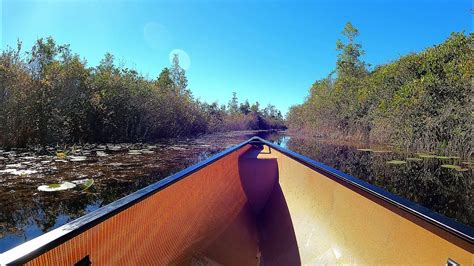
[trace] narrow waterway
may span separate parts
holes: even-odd
[[[51,230],[187,167],[229,147],[256,135],[385,189],[422,205],[467,225],[474,226],[473,187],[473,165],[469,160],[424,154],[401,153],[387,147],[365,147],[361,145],[336,144],[328,142],[289,137],[285,133],[265,132],[232,132],[208,135],[186,140],[171,140],[155,143],[86,145],[63,148],[55,147],[39,150],[18,150],[5,151],[0,149],[0,253]],[[68,189],[52,192],[39,191],[63,189]]]

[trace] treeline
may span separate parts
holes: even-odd
[[[219,106],[216,102],[209,104],[204,103],[203,106],[209,122],[208,128],[211,132],[222,131],[253,130],[263,130],[274,129],[281,130],[286,128],[282,114],[275,106],[268,104],[266,108],[261,109],[258,101],[252,104],[247,100],[239,104],[237,96],[233,91],[233,95],[227,106],[223,105]]]
[[[281,114],[272,106],[262,110],[257,106],[253,108],[235,110],[234,102],[229,107],[203,103],[194,98],[188,87],[185,72],[179,65],[179,58],[175,55],[172,66],[162,70],[156,79],[148,79],[134,70],[117,65],[112,54],[106,54],[97,67],[88,67],[85,61],[72,51],[68,45],[58,45],[52,38],[38,39],[30,51],[23,53],[21,41],[16,48],[3,49],[0,56],[0,147],[17,147],[40,144],[91,142],[123,142],[150,141],[160,138],[191,136],[216,131],[239,129],[262,129],[279,128],[283,126]]]
[[[360,44],[355,41],[359,31],[348,22],[342,33],[346,41],[337,40],[336,47],[339,52],[335,71],[325,78],[314,83],[304,103],[291,108],[287,120],[290,130],[301,132],[313,137],[324,137],[364,141],[394,145],[407,149],[449,152],[456,152],[468,156],[472,154],[473,95],[473,34],[453,33],[444,43],[427,49],[419,53],[413,53],[387,64],[378,66],[371,70],[361,58],[364,53]]]

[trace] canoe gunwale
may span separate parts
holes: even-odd
[[[248,144],[264,144],[297,161],[314,170],[319,171],[353,187],[355,187],[389,204],[405,211],[433,225],[468,242],[472,246],[474,243],[474,229],[468,226],[433,211],[416,203],[391,193],[381,188],[366,182],[362,180],[340,171],[302,155],[272,143],[258,137],[253,137]]]
[[[126,209],[138,203],[180,180],[226,156],[242,148],[251,142],[253,138],[226,149],[202,161],[188,167],[180,171],[115,201],[98,209],[37,237],[30,240],[0,254],[0,265],[23,264],[36,257],[67,241]]]

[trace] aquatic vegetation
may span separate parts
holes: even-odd
[[[356,150],[360,151],[371,152],[374,150],[367,148],[361,148]]]
[[[374,153],[392,153],[392,151],[388,150],[373,150]]]
[[[423,159],[419,158],[412,157],[408,157],[407,156],[406,161],[423,161]]]
[[[21,169],[14,169],[10,168],[8,169],[0,170],[0,174],[8,174],[20,176],[21,176],[29,175],[34,174],[39,172],[37,170]]]
[[[46,185],[42,185],[37,188],[37,190],[45,192],[51,192],[67,190],[76,187],[76,184],[75,184],[71,182],[62,182],[64,183],[57,184],[55,183]]]
[[[83,187],[82,191],[86,190],[91,187],[94,183],[94,179],[90,178],[86,178],[88,179],[82,179],[73,181],[71,182],[77,185],[81,185]]]
[[[4,173],[9,174],[10,174],[17,171],[16,169],[3,169],[5,170],[0,170],[0,174],[6,174]]]
[[[66,152],[62,151],[57,151],[55,155],[57,156],[55,157],[62,158],[66,158],[67,154]]]
[[[107,157],[108,155],[106,152],[102,151],[96,151],[96,155],[99,157]]]
[[[24,166],[20,163],[16,163],[18,164],[8,164],[4,167],[9,168],[21,168]]]
[[[94,180],[93,179],[89,179],[82,185],[84,186],[83,191],[88,189],[89,188],[94,184]]]
[[[87,159],[87,157],[85,156],[69,156],[70,161],[75,162],[79,162],[88,160]]]
[[[458,165],[442,164],[444,165],[441,165],[442,168],[453,169],[460,169],[462,168]]]
[[[141,155],[142,154],[141,151],[137,150],[129,150],[128,154],[131,155]]]
[[[443,160],[447,160],[452,159],[451,157],[447,156],[440,156],[436,155],[435,158]]]
[[[39,172],[35,170],[18,170],[14,172],[11,173],[14,175],[21,175],[21,176],[25,175],[29,175],[34,174]]]
[[[406,161],[398,160],[392,160],[388,161],[385,163],[390,164],[397,165],[406,164]]]
[[[434,158],[437,156],[435,155],[423,153],[417,153],[418,156],[422,158]]]

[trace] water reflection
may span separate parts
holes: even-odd
[[[239,143],[256,135],[271,141],[279,141],[279,134],[272,132],[232,132],[223,134],[206,135],[198,138],[185,140],[169,140],[152,144],[130,144],[90,145],[78,146],[67,149],[67,153],[73,160],[85,155],[86,161],[76,161],[66,158],[62,158],[62,153],[56,154],[58,148],[52,147],[39,151],[26,150],[0,151],[0,253],[97,209],[189,166],[203,160],[228,147]],[[86,190],[76,189],[54,192],[42,192],[37,190],[38,186],[47,184],[78,180],[86,178],[94,179],[94,185]],[[4,170],[16,167],[22,169],[33,169],[36,173],[25,175],[16,175]]]
[[[305,139],[291,138],[285,143],[289,149],[323,163],[372,184],[380,187],[392,193],[408,199],[446,216],[468,225],[474,227],[473,185],[473,168],[463,171],[441,167],[441,165],[449,163],[459,163],[456,158],[447,159],[425,158],[419,161],[408,161],[404,164],[387,164],[391,160],[404,160],[408,157],[416,157],[416,154],[409,154],[393,152],[380,152],[374,152],[360,151],[352,146]]]

